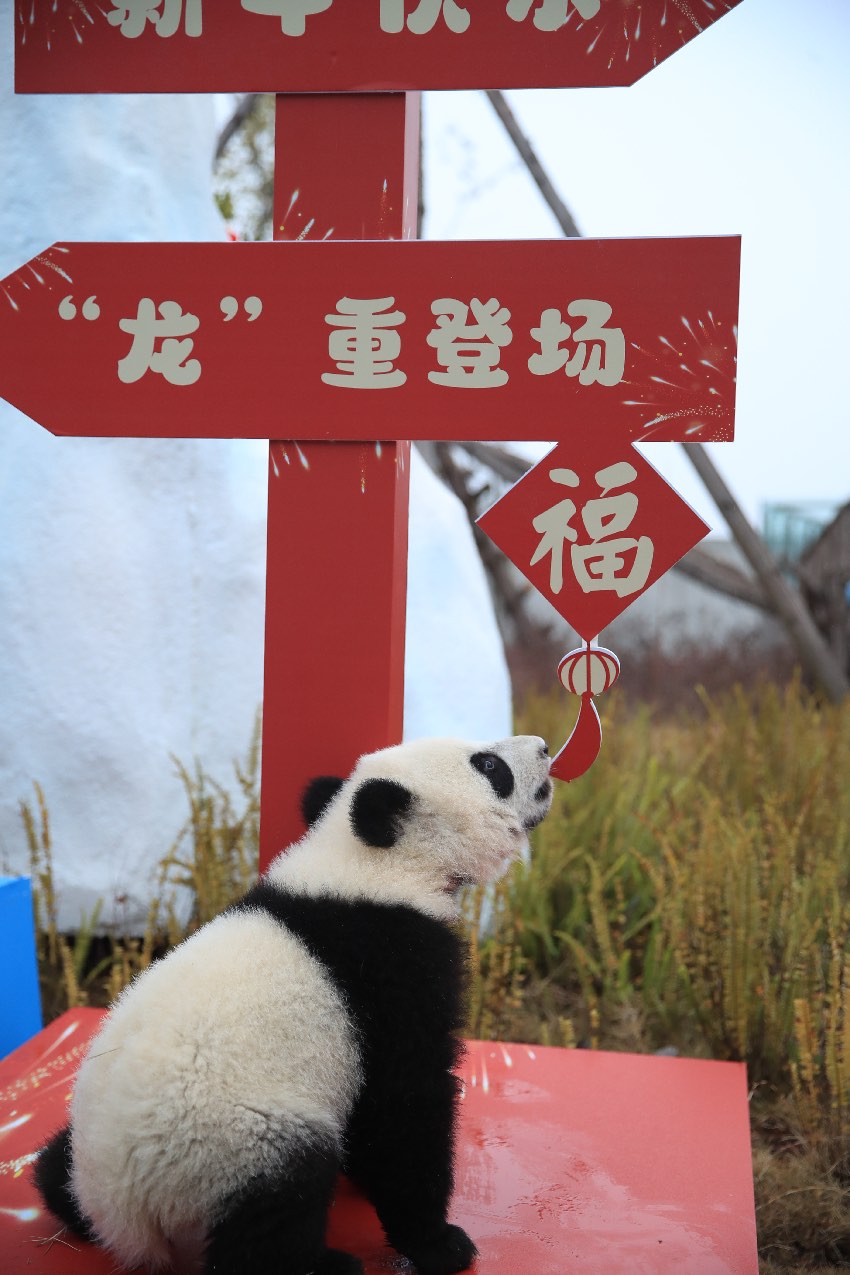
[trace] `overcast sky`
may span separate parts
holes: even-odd
[[[850,365],[850,0],[747,0],[631,89],[513,91],[506,96],[584,235],[594,237],[736,234],[743,235],[736,442],[710,446],[716,464],[755,522],[768,502],[850,500],[850,425],[847,387]],[[483,93],[427,94],[425,108],[427,218],[424,232],[427,238],[548,238],[561,232],[524,169]],[[677,444],[653,444],[644,453],[714,528],[724,532],[723,522]]]

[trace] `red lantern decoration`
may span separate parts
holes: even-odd
[[[618,658],[611,650],[601,647],[592,647],[589,642],[585,647],[579,648],[565,655],[558,665],[558,675],[564,687],[573,694],[585,695],[586,694],[597,695],[610,688],[618,678],[620,671],[620,664]]]
[[[552,777],[569,782],[585,773],[597,758],[601,747],[602,737],[601,723],[592,697],[610,688],[618,678],[620,671],[619,659],[607,648],[593,646],[589,640],[585,646],[569,652],[559,663],[558,676],[565,689],[582,697],[578,719],[568,740],[551,762],[550,771]]]

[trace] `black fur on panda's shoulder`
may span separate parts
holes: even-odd
[[[333,776],[319,776],[309,781],[302,794],[300,804],[301,813],[305,824],[309,828],[319,819],[343,785],[343,779]]]
[[[466,946],[449,925],[405,905],[327,895],[309,896],[288,892],[262,880],[230,911],[262,909],[298,938],[325,967],[342,994],[360,1032],[367,1074],[383,1058],[422,1051],[441,1066],[452,1068],[461,1049],[451,1037],[463,1024],[466,981]],[[435,1047],[445,1055],[438,1060],[433,1057]]]

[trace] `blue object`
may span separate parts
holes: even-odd
[[[39,1031],[42,1025],[38,980],[31,885],[28,877],[0,877],[0,1058],[4,1057]]]

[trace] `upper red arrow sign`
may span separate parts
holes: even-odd
[[[632,439],[720,441],[733,438],[739,239],[711,239],[491,242],[349,242],[225,244],[56,244],[0,283],[0,394],[54,433],[95,436],[246,437],[317,439],[473,438],[572,438],[599,430]]]
[[[210,92],[243,91],[295,92],[630,85],[737,5],[741,0],[158,0],[85,0],[16,0],[16,87],[19,92]]]

